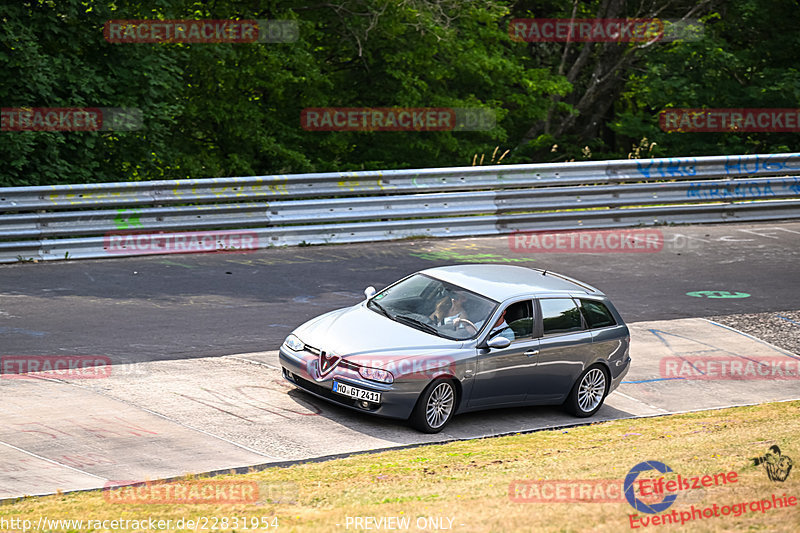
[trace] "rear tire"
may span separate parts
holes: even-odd
[[[565,409],[571,414],[577,417],[583,418],[592,416],[601,407],[608,392],[609,384],[608,372],[601,365],[593,365],[585,370],[576,381],[567,399],[564,404]]]
[[[457,395],[454,384],[449,379],[436,379],[422,393],[409,420],[413,428],[425,433],[438,433],[449,423],[455,411]]]

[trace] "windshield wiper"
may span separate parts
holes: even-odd
[[[382,314],[388,318],[393,320],[394,318],[387,310],[378,303],[373,300],[370,300],[369,305],[371,305],[378,309]]]
[[[394,318],[395,320],[404,322],[408,324],[411,324],[426,332],[433,334],[437,336],[442,336],[436,328],[419,320],[409,316],[403,315],[396,315]]]

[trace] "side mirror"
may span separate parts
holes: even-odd
[[[375,287],[371,286],[368,286],[364,291],[364,293],[367,299],[369,299],[376,294],[377,291],[376,291]]]
[[[497,336],[490,339],[486,342],[486,346],[490,348],[499,349],[505,348],[509,346],[511,342],[508,338],[501,336]]]

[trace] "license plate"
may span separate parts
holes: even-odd
[[[364,400],[376,403],[380,403],[381,397],[380,393],[359,388],[348,385],[335,381],[334,380],[332,390],[333,392],[359,400]]]

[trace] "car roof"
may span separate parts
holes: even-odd
[[[571,293],[578,292],[600,296],[604,295],[598,289],[567,276],[550,271],[509,265],[483,264],[465,264],[431,268],[420,272],[424,274],[465,288],[482,295],[501,302],[514,297],[537,293],[567,292]]]

